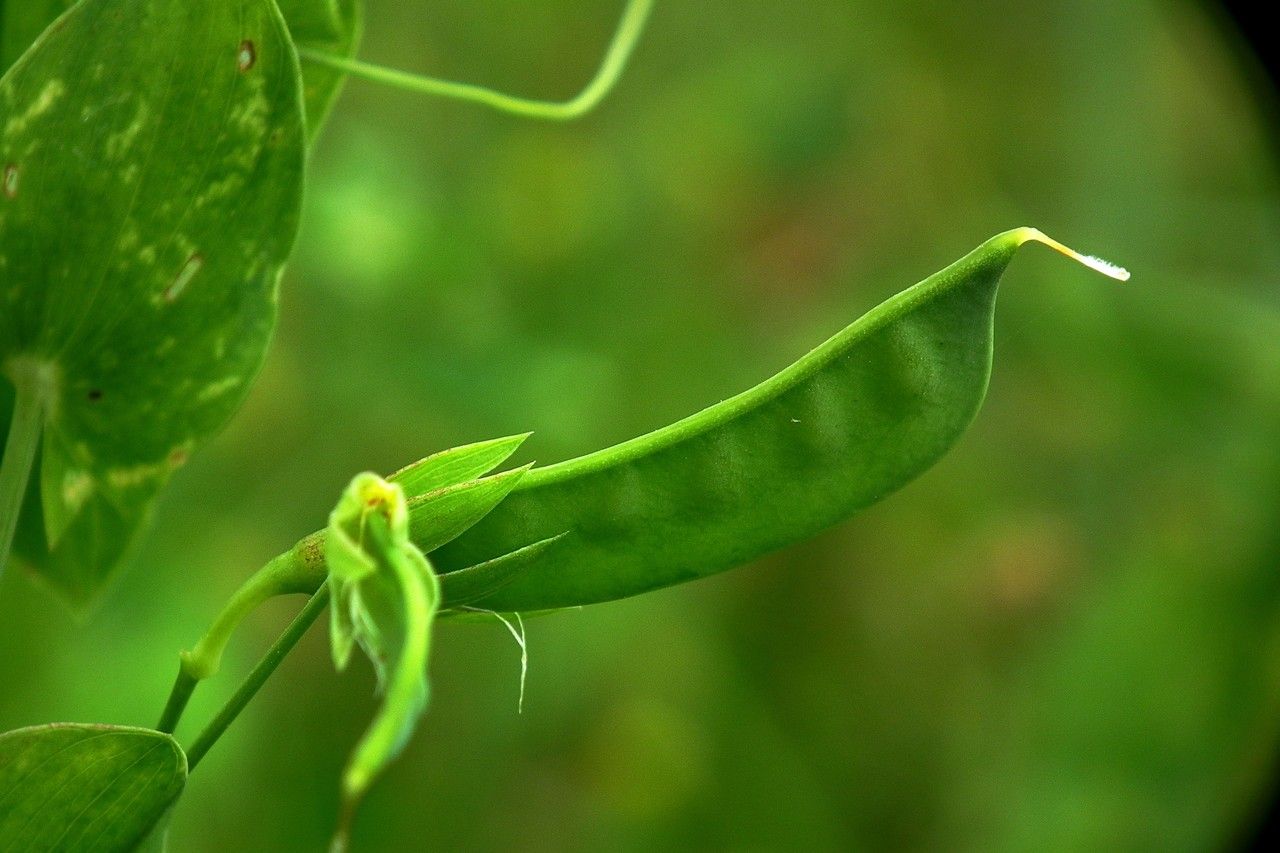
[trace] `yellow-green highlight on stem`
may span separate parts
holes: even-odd
[[[628,0],[619,25],[595,76],[578,95],[566,101],[550,101],[522,98],[477,85],[444,80],[409,72],[401,71],[301,46],[297,52],[303,61],[333,68],[370,81],[413,92],[480,104],[511,114],[531,118],[555,121],[573,120],[589,112],[603,100],[617,83],[637,43],[652,9],[654,0]]]

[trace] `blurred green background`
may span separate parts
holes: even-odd
[[[666,423],[757,382],[875,304],[1004,229],[1025,224],[1130,267],[1135,278],[1122,287],[1031,247],[1009,269],[998,315],[996,369],[986,407],[946,460],[901,492],[831,532],[731,574],[644,597],[529,622],[531,666],[524,714],[517,714],[519,652],[501,625],[442,624],[432,664],[433,704],[415,740],[368,800],[355,834],[359,850],[1215,850],[1235,844],[1268,794],[1280,722],[1280,190],[1268,136],[1224,32],[1191,0],[968,2],[661,0],[626,77],[598,112],[569,126],[542,125],[352,82],[315,154],[303,232],[286,283],[280,332],[253,396],[231,427],[175,480],[137,562],[83,626],[17,572],[0,584],[0,730],[52,720],[154,724],[183,649],[247,573],[321,523],[345,482],[358,469],[388,471],[441,447],[534,429],[520,460],[558,461]],[[336,677],[316,629],[194,775],[172,829],[175,851],[323,850],[334,822],[340,766],[375,708],[367,667]],[[370,0],[364,58],[535,95],[567,96],[591,74],[622,4],[565,0]],[[189,739],[298,607],[282,601],[252,620],[178,734]]]

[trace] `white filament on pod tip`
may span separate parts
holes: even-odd
[[[1049,237],[1037,229],[1031,228],[1023,229],[1025,239],[1042,243],[1088,267],[1113,279],[1123,282],[1130,280],[1130,274],[1128,270],[1098,257],[1080,253]]]

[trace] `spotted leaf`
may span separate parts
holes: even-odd
[[[296,232],[302,188],[305,136],[296,54],[274,0],[82,0],[17,61],[0,82],[0,371],[43,400],[44,428],[37,496],[28,496],[20,525],[16,550],[43,578],[77,604],[90,599],[125,556],[169,475],[231,417],[258,370],[274,326],[279,278]]]

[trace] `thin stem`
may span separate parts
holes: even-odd
[[[199,680],[187,672],[185,667],[180,666],[175,682],[165,708],[157,725],[157,730],[171,735],[175,730],[195,689],[199,685]]]
[[[301,593],[311,595],[325,583],[323,573],[317,570],[317,565],[323,566],[323,559],[316,556],[318,547],[314,537],[308,537],[293,548],[271,560],[243,583],[215,618],[209,629],[191,650],[181,652],[179,670],[157,728],[170,735],[175,731],[195,690],[200,682],[215,675],[220,668],[223,655],[233,633],[248,615],[266,601],[276,596]]]
[[[196,688],[200,682],[215,675],[220,668],[222,657],[232,635],[243,619],[264,602],[279,595],[313,590],[298,587],[295,557],[295,552],[291,550],[273,559],[248,579],[235,593],[215,618],[210,628],[191,650],[180,652],[180,667],[157,729],[170,734],[174,732]]]
[[[310,594],[315,588],[315,584],[299,587],[299,573],[294,551],[290,550],[270,561],[241,585],[216,617],[206,633],[191,650],[181,652],[181,670],[198,681],[211,677],[219,670],[225,649],[234,631],[248,615],[268,600],[279,595],[305,591]]]
[[[193,770],[212,746],[218,740],[328,605],[329,589],[326,583],[318,589],[303,609],[257,664],[231,698],[197,738],[187,752],[188,768]]]
[[[7,565],[20,513],[41,435],[49,378],[46,371],[37,366],[11,365],[14,380],[15,398],[11,424],[0,468],[0,578]]]
[[[413,92],[481,104],[508,113],[526,117],[557,121],[571,120],[589,112],[605,97],[618,81],[638,41],[653,5],[653,0],[628,0],[618,28],[595,76],[578,95],[569,100],[560,102],[522,98],[477,85],[443,80],[414,73],[401,71],[300,46],[298,53],[303,60],[346,72],[357,77]]]

